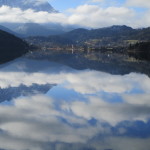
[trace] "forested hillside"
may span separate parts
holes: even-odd
[[[14,35],[8,33],[4,31],[0,30],[0,63],[6,62],[18,57],[24,54],[28,51],[28,44],[19,38],[14,36]]]

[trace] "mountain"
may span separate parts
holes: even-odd
[[[60,36],[64,38],[72,39],[73,41],[77,43],[82,44],[85,42],[90,42],[90,40],[97,40],[99,44],[97,44],[103,46],[110,45],[117,45],[117,43],[123,44],[123,43],[126,44],[125,42],[130,42],[135,41],[133,42],[140,41],[149,41],[150,39],[150,27],[146,28],[138,29],[134,29],[125,25],[119,26],[120,25],[115,25],[113,26],[96,29],[92,29],[90,30],[82,28],[76,29],[61,35]]]
[[[8,29],[13,32],[9,32],[8,30],[3,30],[6,31],[15,35],[19,37],[37,36],[44,36],[57,35],[65,33],[70,31],[74,29],[75,29],[75,27],[69,26],[62,26],[61,24],[55,23],[37,24],[39,23],[1,23],[2,26]]]
[[[19,8],[23,10],[32,9],[35,11],[46,11],[50,13],[58,12],[45,0],[1,0],[0,3],[0,7],[4,5],[11,7],[15,7]]]
[[[150,41],[150,27],[148,28],[138,29],[134,29],[130,27],[124,25],[122,26],[115,26],[117,25],[114,26],[96,29],[92,29],[90,30],[82,28],[76,29],[66,33],[59,35],[55,36],[41,37],[34,37],[26,38],[29,43],[31,43],[43,45],[43,47],[50,47],[55,46],[53,47],[59,46],[72,45],[84,47],[91,47],[95,49],[98,49],[104,47],[114,48],[117,47],[128,47],[131,43],[131,45],[142,41]]]
[[[90,30],[89,30],[82,28],[78,28],[80,29],[76,29],[66,33],[61,36],[63,37],[74,40],[75,41],[83,41],[89,38],[90,36]]]
[[[150,27],[146,28],[140,29],[137,29],[137,33],[131,37],[135,38],[133,39],[142,40],[150,40]]]
[[[133,29],[130,27],[124,25],[122,26],[117,25],[109,27],[108,27],[96,29],[86,30],[88,29],[79,28],[81,29],[76,29],[72,31],[68,32],[62,36],[65,37],[72,38],[76,41],[85,41],[90,39],[94,39],[107,38],[105,37],[110,38],[114,38],[114,40],[118,38],[123,38],[133,35],[137,32],[135,29]]]
[[[9,33],[14,34],[16,34],[14,32],[7,28],[1,25],[0,26],[0,30],[2,30]]]
[[[20,34],[15,32],[4,26],[0,25],[0,30],[2,30],[9,33],[14,35],[18,37],[22,37],[23,35]]]
[[[55,35],[64,33],[63,29],[61,28],[56,27],[58,28],[50,28],[50,25],[49,28],[44,26],[45,25],[41,25],[36,23],[25,23],[27,24],[23,24],[19,25],[16,29],[14,29],[15,32],[22,35],[26,37],[31,36],[44,36]]]
[[[27,43],[24,42],[24,41],[17,37],[4,31],[0,30],[0,55],[1,53],[0,58],[0,63],[6,62],[21,56],[27,52],[29,47],[28,47]]]
[[[93,38],[96,37],[110,37],[115,36],[113,37],[122,36],[129,36],[130,34],[134,34],[135,32],[136,31],[132,28],[125,25],[120,26],[118,25],[114,25],[114,26],[103,28],[93,30],[89,31],[91,32],[91,36],[93,36]]]
[[[15,32],[20,35],[19,36],[19,37],[36,36],[45,36],[61,34],[67,31],[70,31],[75,28],[72,26],[62,26],[61,24],[57,23],[47,23],[39,24],[31,22],[29,23],[12,23],[6,22],[8,23],[2,23],[2,25],[8,28],[14,32]],[[0,7],[4,5],[8,6],[12,8],[13,7],[19,8],[23,10],[31,9],[37,12],[42,11],[46,12],[47,13],[58,13],[58,11],[57,11],[51,6],[47,0],[0,0]],[[13,33],[13,34],[17,35],[14,33]]]

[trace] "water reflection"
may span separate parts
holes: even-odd
[[[150,80],[147,75],[132,73],[123,76],[119,75],[113,75],[98,71],[90,70],[77,71],[65,66],[45,61],[40,61],[24,59],[18,59],[12,63],[1,67],[0,78],[0,83],[1,87],[0,92],[1,99],[0,108],[0,149],[6,149],[23,150],[27,149],[34,150],[78,150],[124,150],[128,149],[133,150],[146,150],[150,145],[150,99]],[[20,88],[23,84],[28,94],[24,95]],[[13,90],[17,91],[15,97],[11,96],[9,91]],[[3,92],[4,91],[10,96],[2,96]],[[47,89],[50,84],[57,84],[56,86],[50,87]],[[33,64],[37,64],[40,66],[35,68]],[[33,85],[37,85],[37,87],[33,89]]]

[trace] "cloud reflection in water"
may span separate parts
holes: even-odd
[[[150,79],[145,75],[133,73],[124,76],[118,75],[113,75],[97,71],[88,70],[78,71],[65,66],[45,61],[40,61],[23,59],[19,59],[12,63],[1,67],[0,78],[0,84],[3,89],[19,88],[22,84],[29,88],[34,84],[41,85],[52,84],[56,84],[58,85],[51,88],[47,93],[39,94],[39,91],[26,96],[19,94],[18,98],[12,99],[10,103],[2,102],[0,106],[0,148],[4,149],[25,150],[23,149],[40,150],[65,150],[69,149],[78,150],[82,149],[89,150],[103,150],[107,149],[122,150],[128,149],[139,150],[146,150],[150,145],[150,123],[149,119],[150,109]],[[33,68],[31,64],[39,63],[40,67]]]

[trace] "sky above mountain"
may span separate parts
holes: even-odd
[[[25,22],[44,23],[52,22],[56,23],[60,23],[63,25],[77,25],[83,27],[93,28],[97,28],[109,26],[114,25],[127,25],[133,27],[133,28],[146,27],[150,26],[150,20],[149,16],[150,12],[150,1],[148,0],[60,0],[48,0],[49,3],[57,10],[58,10],[58,13],[50,13],[47,11],[38,11],[38,12],[31,8],[26,10],[21,10],[18,5],[18,8],[9,6],[2,6],[0,9],[0,22],[20,22],[27,23]],[[35,6],[38,7],[46,1],[44,0],[25,0],[26,4],[30,1],[35,1],[37,5]]]

